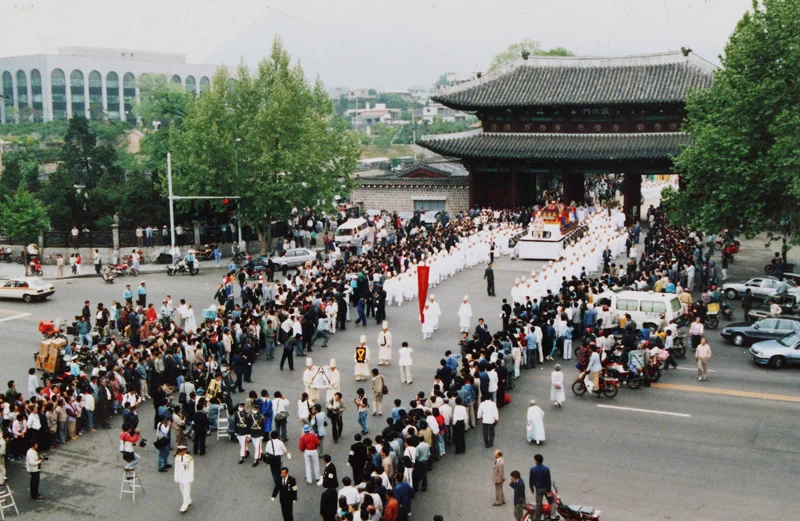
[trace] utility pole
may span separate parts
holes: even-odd
[[[237,200],[237,218],[238,240],[240,246],[241,246],[242,240],[242,230],[241,221],[240,204]],[[238,183],[238,144],[242,139],[237,137],[234,142],[235,154],[235,176]]]

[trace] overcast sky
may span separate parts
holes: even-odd
[[[743,13],[751,7],[751,0],[298,0],[3,0],[0,12],[0,54],[7,56],[55,52],[59,46],[93,46],[184,53],[190,62],[237,64],[242,57],[250,65],[269,53],[273,36],[278,33],[294,59],[300,59],[308,77],[319,75],[328,87],[372,87],[385,90],[431,85],[442,72],[451,71],[463,75],[486,70],[493,55],[514,42],[527,38],[541,41],[544,47],[564,46],[579,55],[613,55],[661,52],[687,46],[714,63]]]

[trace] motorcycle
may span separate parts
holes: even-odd
[[[52,321],[40,321],[38,329],[41,334],[43,339],[66,338],[65,330],[65,326],[62,324],[57,325]]]
[[[0,249],[0,261],[3,261],[9,263],[13,262],[14,258],[13,253],[10,247],[8,248],[4,248]]]
[[[568,505],[563,503],[561,499],[555,482],[553,482],[553,491],[547,494],[547,501],[542,506],[542,512],[545,520],[554,521],[560,518],[566,521],[599,521],[601,512],[591,507],[580,505]],[[522,517],[522,521],[529,521],[533,518],[535,511],[535,504],[526,504],[524,508],[525,512]],[[553,515],[553,506],[558,515]]]
[[[116,276],[114,270],[111,266],[107,265],[102,268],[101,275],[103,279],[106,283],[113,283]]]
[[[685,359],[687,350],[686,341],[686,335],[681,333],[675,336],[673,342],[673,346],[671,350],[672,354],[677,358],[681,359]]]
[[[618,362],[614,362],[605,366],[606,369],[609,375],[620,380],[620,381],[625,383],[630,389],[640,389],[644,382],[644,378],[641,372],[635,373]]]
[[[598,397],[603,394],[609,398],[613,398],[617,395],[619,387],[619,380],[615,378],[611,378],[604,370],[600,375],[599,382],[599,389],[592,392],[597,393]],[[582,371],[572,385],[572,390],[575,395],[582,396],[589,390],[586,386],[585,379],[589,377],[589,371]]]
[[[139,258],[139,264],[145,264],[146,262],[146,257],[140,249],[139,250],[135,250]],[[131,265],[133,264],[133,255],[126,255],[121,258],[122,262]]]
[[[218,246],[214,243],[204,245],[202,249],[198,248],[196,250],[196,258],[199,260],[213,260],[214,256],[214,251]]]
[[[123,276],[136,275],[138,274],[137,270],[136,270],[127,264],[123,263],[119,264],[113,264],[107,265],[115,276]]]
[[[181,261],[177,264],[173,265],[167,267],[167,272],[169,276],[173,276],[179,273],[188,273],[193,276],[199,273],[199,263],[195,262],[191,271],[185,261]]]
[[[726,303],[709,303],[705,321],[705,326],[711,329],[716,329],[719,324],[719,316],[722,315],[727,320],[731,320],[733,312],[729,305]]]
[[[29,267],[33,275],[39,276],[43,276],[43,270],[38,257],[32,257],[29,263]]]

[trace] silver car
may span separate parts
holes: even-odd
[[[306,261],[314,261],[316,258],[316,251],[309,249],[301,248],[287,249],[283,257],[285,257],[287,266],[291,268],[303,265]],[[274,254],[272,258],[273,262],[278,266],[282,265],[281,255]]]
[[[765,300],[777,293],[779,282],[777,278],[766,276],[764,277],[757,277],[749,280],[743,283],[725,283],[722,287],[722,293],[729,299],[737,299],[744,295],[747,289],[750,289],[754,298]],[[796,293],[796,288],[795,283],[788,279],[785,279],[791,293]]]
[[[768,365],[773,368],[777,369],[782,368],[790,364],[796,364],[800,363],[800,333],[795,332],[778,339],[756,343],[748,350],[755,362],[764,365]]]

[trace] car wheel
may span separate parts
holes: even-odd
[[[738,295],[737,291],[731,288],[725,291],[725,294],[726,298],[731,300],[735,299],[739,296]]]
[[[28,303],[32,302],[33,299],[31,295],[27,294],[26,294],[24,295],[23,296],[23,301],[26,303]]]
[[[745,336],[741,334],[737,334],[733,337],[733,341],[734,345],[741,347],[745,346],[747,344],[747,340]]]
[[[786,365],[786,360],[784,357],[780,356],[776,356],[771,359],[769,363],[770,367],[774,369],[781,369],[785,367]]]

